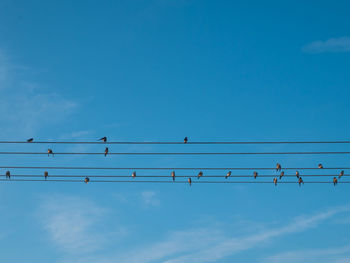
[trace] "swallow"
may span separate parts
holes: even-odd
[[[133,180],[136,176],[136,172],[135,170],[132,174],[132,175]]]
[[[275,185],[276,187],[277,183],[277,178],[276,176],[273,180],[273,182]]]
[[[54,154],[52,150],[53,149],[48,149],[47,152],[49,157],[51,153],[53,157],[54,155]]]
[[[339,180],[344,174],[344,170],[342,170],[339,175]]]
[[[188,137],[185,137],[184,139],[184,143],[187,143],[188,141]]]
[[[175,180],[175,171],[173,171],[171,172],[171,176],[173,180],[174,182]]]
[[[298,182],[299,184],[300,187],[302,183],[303,185],[304,183],[301,177],[300,176]]]
[[[105,158],[106,157],[108,153],[109,150],[108,147],[106,147],[104,153]]]
[[[45,180],[46,180],[48,176],[48,172],[46,171],[45,170],[44,175]]]
[[[197,180],[198,179],[203,176],[203,172],[201,171],[200,171],[197,176]]]
[[[300,176],[299,172],[297,170],[296,172],[296,177],[299,178]]]
[[[334,186],[336,186],[336,185],[338,182],[337,178],[335,177],[334,176],[333,181]]]
[[[191,182],[191,178],[188,178],[188,182],[191,187],[192,180]]]
[[[8,178],[9,180],[11,176],[10,171],[6,171],[6,180]]]
[[[226,174],[225,179],[226,179],[231,176],[231,171],[230,171]]]
[[[323,169],[323,165],[320,163],[319,165],[318,163],[318,168]]]
[[[281,171],[281,166],[278,162],[276,166],[276,171],[279,172],[277,171]]]
[[[26,141],[29,142],[33,142],[34,139],[32,138],[30,138]]]
[[[89,181],[89,177],[86,177],[84,180],[85,183],[87,184]]]
[[[279,178],[281,180],[284,175],[284,171],[282,171]]]
[[[258,174],[255,170],[254,173],[254,179],[257,179],[255,178],[259,175]]]
[[[107,142],[107,137],[103,137],[98,140],[100,141]]]

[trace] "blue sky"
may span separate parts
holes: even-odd
[[[95,140],[105,135],[112,141],[180,141],[187,135],[191,141],[316,140],[348,140],[350,132],[348,103],[350,94],[350,26],[348,1],[235,1],[154,0],[150,1],[2,1],[0,5],[0,139],[24,140],[30,137],[42,140]],[[0,260],[6,262],[108,263],[121,262],[173,263],[206,262],[350,262],[350,205],[347,185],[305,185],[300,188],[295,185],[196,185],[104,184],[8,183],[0,183]],[[314,166],[322,162],[326,167],[347,166],[348,156],[206,156],[202,157],[174,156],[89,157],[1,156],[0,165],[38,165],[168,167],[225,167],[253,166],[274,167],[278,161],[285,167]],[[115,146],[110,147],[111,151],[239,151],[348,150],[347,145],[204,146],[197,145],[159,146]],[[57,151],[103,151],[104,146],[1,145],[2,150],[30,150],[45,151],[50,147]],[[34,171],[10,170],[14,173],[29,173]],[[188,171],[177,172],[186,176]]]

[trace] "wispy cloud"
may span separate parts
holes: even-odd
[[[333,38],[323,41],[316,41],[309,44],[308,44],[302,48],[303,51],[309,53],[313,53],[334,52],[350,52],[350,37],[341,37],[339,38]]]
[[[147,206],[158,206],[160,204],[160,200],[158,199],[156,195],[157,195],[156,192],[152,191],[143,191],[142,193],[141,191],[141,196],[143,203]]]

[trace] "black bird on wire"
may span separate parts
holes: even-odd
[[[53,157],[54,155],[53,150],[51,149],[48,149],[47,151],[49,157],[51,153]]]
[[[192,181],[191,178],[188,178],[189,185],[191,186]]]
[[[104,153],[105,158],[106,157],[109,151],[108,147],[106,147]]]
[[[10,171],[6,171],[6,179],[10,179],[11,176]]]
[[[279,172],[277,171],[281,171],[281,169],[282,169],[280,164],[278,162],[276,166],[276,171]]]
[[[279,178],[281,180],[284,175],[284,171],[282,171]]]
[[[230,171],[226,174],[225,179],[226,179],[231,176],[231,171]]]
[[[188,141],[188,137],[185,137],[184,140],[185,145]]]
[[[175,180],[175,171],[173,171],[171,172],[171,176],[173,180],[174,182]]]
[[[29,142],[33,142],[34,139],[32,138],[30,138],[26,141]]]
[[[84,180],[84,181],[86,184],[90,181],[89,177],[86,177]]]
[[[197,179],[198,179],[203,176],[203,172],[201,170],[198,174]]]
[[[253,175],[254,173],[254,179],[256,179],[258,175],[258,172],[254,171]]]
[[[100,141],[107,142],[107,137],[103,137],[98,140]]]
[[[320,163],[319,165],[318,163],[318,168],[323,169],[323,165]]]
[[[48,172],[46,171],[45,170],[44,175],[45,180],[46,180],[48,176]]]
[[[299,172],[297,170],[296,172],[296,177],[299,178],[300,176]]]
[[[339,175],[339,180],[344,174],[344,170],[342,170]]]
[[[333,181],[334,186],[336,186],[338,182],[337,178],[335,177],[334,176]]]
[[[300,187],[302,183],[303,185],[304,183],[301,177],[300,176],[298,182],[299,184]]]
[[[277,178],[276,176],[273,180],[273,182],[275,185],[276,187],[277,185]]]
[[[135,170],[132,174],[132,175],[133,180],[136,176],[136,172]]]

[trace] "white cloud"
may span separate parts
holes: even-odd
[[[332,38],[325,41],[316,41],[311,43],[307,45],[302,48],[303,51],[309,53],[313,53],[334,52],[350,52],[350,37],[341,37],[339,38]]]
[[[141,196],[143,203],[147,206],[158,206],[160,204],[160,200],[156,197],[156,192],[152,191],[143,191],[142,193],[141,191]]]

